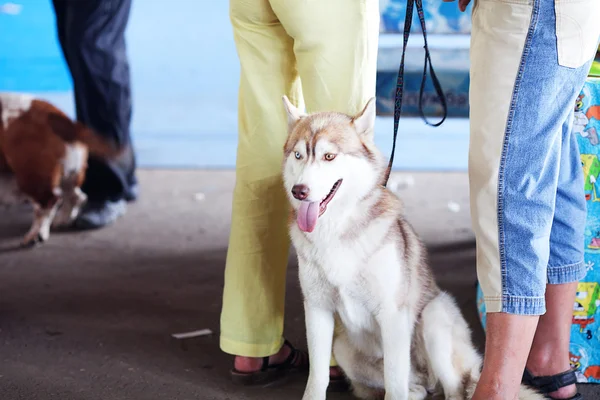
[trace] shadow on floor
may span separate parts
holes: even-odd
[[[299,376],[269,388],[238,388],[227,377],[233,359],[219,350],[218,335],[229,220],[232,180],[215,173],[181,172],[174,173],[144,172],[140,177],[144,190],[142,199],[131,207],[126,218],[109,228],[93,232],[52,234],[49,242],[37,248],[0,254],[0,399],[54,400],[122,400],[263,399],[301,398],[306,377]],[[472,327],[474,338],[481,347],[483,334],[479,324],[475,302],[475,253],[470,238],[460,238],[455,242],[431,240],[430,260],[441,286],[453,294]],[[288,271],[285,336],[300,347],[305,347],[303,312],[294,259],[291,253]],[[0,248],[13,247],[30,226],[28,208],[0,209]],[[210,328],[214,335],[182,341],[171,338],[172,333]],[[427,214],[426,218],[436,218],[441,225],[462,231],[467,221],[450,219],[440,222],[440,216]],[[418,217],[413,221],[419,231],[428,232]],[[350,399],[346,393],[328,397],[332,399]],[[445,237],[457,237],[444,230]],[[205,194],[199,202],[197,192]]]

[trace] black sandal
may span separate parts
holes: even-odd
[[[235,383],[247,386],[251,385],[268,384],[277,381],[289,373],[302,372],[308,371],[309,365],[308,353],[304,351],[298,350],[286,339],[283,345],[288,347],[292,350],[286,360],[280,363],[274,364],[269,364],[269,356],[263,357],[263,362],[260,370],[251,372],[242,372],[235,369],[230,370],[232,379]]]
[[[348,381],[342,371],[341,375],[330,376],[329,385],[327,391],[331,393],[337,393],[348,392],[350,389],[350,385]]]
[[[556,400],[546,394],[556,391],[561,388],[577,383],[577,378],[575,373],[572,369],[565,372],[550,376],[541,376],[537,377],[532,375],[528,369],[525,369],[523,376],[522,383],[535,389],[546,396],[549,399]],[[583,396],[579,393],[565,400],[583,400]]]
[[[258,385],[267,385],[281,379],[290,373],[301,372],[307,372],[309,369],[309,357],[306,351],[298,350],[286,339],[283,346],[288,346],[291,350],[290,354],[286,360],[281,363],[275,364],[269,364],[269,356],[263,357],[262,367],[259,371],[247,372],[242,372],[235,369],[231,369],[231,376],[234,383],[240,384],[245,386]],[[327,392],[348,392],[351,387],[343,374],[335,377],[330,376],[330,381]]]

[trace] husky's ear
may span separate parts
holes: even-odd
[[[285,94],[283,97],[283,103],[285,107],[287,115],[288,127],[291,131],[291,129],[295,124],[300,119],[305,116],[300,110],[291,103]]]
[[[373,138],[376,115],[376,104],[375,97],[372,97],[367,103],[362,111],[358,115],[353,118],[353,123],[357,132],[360,136],[364,136],[370,139]]]

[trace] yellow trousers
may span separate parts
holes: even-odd
[[[379,22],[379,0],[230,0],[230,17],[241,68],[238,119],[239,132],[231,232],[226,264],[220,339],[221,350],[229,354],[252,357],[262,357],[276,353],[283,344],[283,335],[286,274],[290,243],[287,229],[288,205],[281,178],[283,147],[287,134],[287,122],[282,100],[284,93],[298,107],[305,106],[307,111],[338,111],[352,114],[358,113],[375,93]]]

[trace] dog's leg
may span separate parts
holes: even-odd
[[[23,239],[22,246],[30,246],[34,245],[38,242],[45,242],[49,237],[51,224],[61,203],[64,194],[60,186],[60,169],[58,164],[53,170],[46,171],[42,174],[32,173],[28,169],[15,171],[15,177],[20,191],[30,199],[34,207],[34,216],[32,225],[29,231]]]
[[[409,396],[409,400],[424,400],[428,397],[429,393],[425,387],[419,384],[412,384],[410,385]]]
[[[305,301],[305,318],[309,357],[310,361],[309,376],[306,388],[304,393],[303,400],[325,400],[327,388],[329,383],[329,367],[332,350],[332,345],[334,330],[334,317],[331,311]]]
[[[383,343],[384,362],[385,400],[407,400],[409,397],[409,386],[411,367],[410,353],[414,319],[407,306],[399,309],[383,310],[379,316],[379,322],[381,327]]]
[[[452,329],[447,330],[444,328],[439,329],[430,325],[429,328],[437,329],[424,332],[427,351],[430,361],[430,366],[442,385],[446,400],[457,400],[461,399],[461,377],[457,372],[452,362],[453,349],[454,345],[451,335],[447,335]]]
[[[445,399],[450,400],[463,400],[464,394],[463,379],[470,376],[478,367],[479,359],[470,341],[470,333],[467,325],[452,299],[445,294],[440,294],[437,298],[433,299],[425,308],[422,313],[422,325],[425,348],[433,374],[438,378],[444,391]]]
[[[53,228],[65,227],[71,224],[71,223],[79,214],[81,207],[87,199],[87,196],[83,193],[79,187],[74,187],[72,191],[64,196],[64,199],[61,207],[52,225]]]
[[[24,238],[22,244],[27,247],[34,245],[39,242],[44,242],[49,239],[50,231],[50,227],[59,205],[58,200],[52,204],[44,208],[41,207],[37,204],[34,205],[34,219],[31,228]]]

